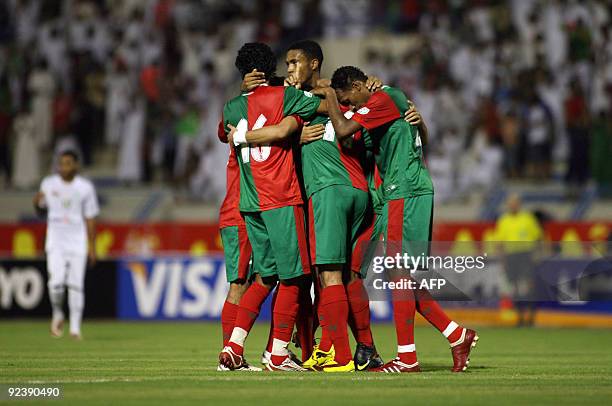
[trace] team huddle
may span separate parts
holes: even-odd
[[[330,80],[320,79],[323,51],[315,41],[301,41],[290,46],[286,54],[287,78],[275,77],[276,59],[271,49],[263,43],[247,43],[239,50],[235,64],[243,78],[243,93],[225,104],[219,128],[219,140],[231,144],[227,171],[227,194],[221,207],[219,223],[225,253],[227,278],[230,287],[222,312],[223,348],[219,356],[218,370],[262,370],[249,364],[244,357],[245,342],[266,298],[272,293],[272,319],[268,342],[260,362],[270,371],[314,371],[337,372],[365,371],[391,373],[420,371],[414,339],[414,318],[417,311],[446,337],[451,347],[454,373],[464,371],[468,366],[470,352],[478,340],[477,333],[451,321],[425,288],[392,292],[393,313],[398,345],[397,357],[385,364],[378,354],[370,327],[369,297],[363,282],[367,272],[369,245],[379,240],[387,242],[387,256],[391,249],[410,253],[412,243],[430,241],[433,212],[433,184],[423,160],[422,146],[427,140],[427,128],[416,108],[400,90],[382,84],[355,67],[347,66],[337,69]],[[301,351],[300,359],[287,348],[291,340]],[[357,344],[354,354],[349,346],[349,326]],[[313,335],[320,326],[321,338],[316,344]],[[400,279],[408,277],[398,274],[390,277]],[[314,304],[310,291],[314,284]]]

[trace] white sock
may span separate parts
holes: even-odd
[[[84,305],[84,294],[82,290],[77,290],[69,287],[68,292],[69,318],[70,318],[70,334],[75,334],[80,335],[81,331],[81,324]]]
[[[398,345],[398,353],[404,353],[415,352],[416,350],[415,344],[410,344],[408,345]]]
[[[451,321],[442,333],[444,336],[444,337],[448,338],[459,326],[456,322],[452,321]]]
[[[247,331],[240,327],[234,327],[229,341],[230,341],[237,344],[242,347],[244,347],[244,343],[248,335]]]
[[[288,356],[288,348],[287,350],[288,343],[278,339],[274,338],[273,341],[272,351],[271,354],[275,356]]]
[[[64,286],[52,286],[54,287],[49,286],[49,293],[50,301],[52,309],[52,320],[57,321],[64,320],[63,304],[64,300]]]

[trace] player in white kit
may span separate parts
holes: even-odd
[[[60,156],[57,174],[48,176],[42,181],[40,189],[34,199],[34,205],[38,212],[47,212],[47,221],[46,246],[49,296],[52,308],[51,335],[60,338],[63,334],[64,315],[63,308],[65,291],[67,288],[71,338],[81,339],[81,323],[84,306],[84,281],[87,262],[92,266],[95,262],[95,217],[100,213],[94,185],[88,180],[78,175],[78,157],[73,151],[64,151]]]

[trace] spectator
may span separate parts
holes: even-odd
[[[36,123],[33,115],[29,109],[23,108],[14,120],[13,131],[15,139],[15,150],[12,173],[13,173],[12,185],[20,189],[29,189],[35,187],[40,177],[40,169],[41,161],[40,157],[41,145],[41,140],[36,133]]]
[[[125,120],[129,107],[129,101],[134,91],[132,87],[126,65],[121,59],[117,58],[113,62],[113,67],[107,72],[106,85],[106,103],[105,108],[106,112],[105,123],[105,141],[110,145],[116,145],[124,132]]]
[[[135,183],[143,179],[143,151],[145,127],[145,104],[143,98],[133,94],[126,116],[124,129],[119,141],[118,179],[127,184]]]
[[[526,150],[526,172],[528,176],[537,179],[546,179],[550,177],[551,165],[551,151],[553,143],[553,119],[549,108],[541,99],[534,89],[529,89],[527,97],[527,103],[523,111],[522,128]]]
[[[590,120],[585,97],[579,81],[575,78],[570,84],[570,88],[568,96],[565,102],[566,130],[569,138],[569,143],[570,149],[566,179],[570,186],[582,186],[588,178],[589,158],[589,130]]]
[[[46,60],[42,59],[37,65],[35,69],[31,72],[28,82],[28,89],[32,97],[32,111],[35,129],[34,128],[35,135],[39,140],[39,147],[48,147],[51,143],[53,124],[53,112],[52,107],[55,89],[55,80],[49,71]]]
[[[612,157],[612,115],[608,114],[602,109],[593,122],[592,129],[592,141],[590,153],[591,170],[593,177],[599,186],[600,194],[606,197],[612,197],[612,165],[610,165],[610,157]]]

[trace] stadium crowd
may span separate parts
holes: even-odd
[[[0,2],[0,170],[7,186],[25,189],[35,187],[50,164],[54,152],[73,146],[79,150],[85,165],[92,165],[100,149],[116,150],[116,178],[128,185],[161,180],[206,201],[220,201],[226,184],[219,168],[227,161],[227,147],[217,142],[216,131],[222,105],[236,90],[237,73],[233,66],[235,51],[243,43],[256,40],[270,44],[279,55],[297,38],[362,38],[380,31],[413,36],[418,46],[398,58],[382,48],[365,48],[366,71],[404,90],[412,98],[428,123],[431,140],[427,159],[436,187],[436,199],[444,201],[470,193],[475,188],[491,188],[504,178],[563,179],[572,187],[585,185],[591,178],[601,184],[612,184],[612,168],[605,162],[612,153],[612,8],[607,1],[534,1],[302,0],[200,0],[70,0],[47,2],[32,0],[9,0]]]

